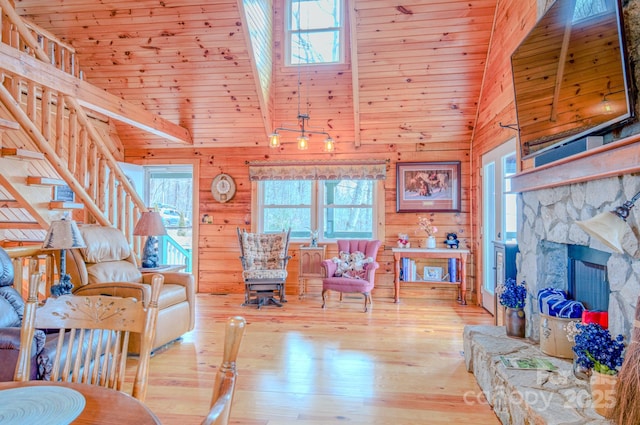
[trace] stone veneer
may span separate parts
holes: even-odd
[[[603,211],[609,211],[629,200],[640,190],[640,175],[627,175],[521,193],[518,200],[518,209],[520,216],[518,235],[519,253],[517,257],[517,280],[526,282],[529,292],[525,310],[527,317],[527,337],[539,342],[539,327],[540,319],[536,297],[539,289],[550,287],[567,290],[567,253],[566,244],[586,245],[602,251],[611,252],[609,248],[590,236],[577,226],[576,221],[588,219]],[[624,254],[612,253],[607,264],[608,279],[610,284],[609,313],[609,327],[613,335],[622,334],[629,340],[634,319],[635,305],[640,293],[640,267],[637,235],[640,228],[640,205],[632,209],[628,221],[630,228],[623,241]]]
[[[464,326],[464,353],[467,370],[475,375],[483,394],[470,391],[464,394],[463,402],[468,405],[490,404],[502,424],[526,425],[535,424],[560,425],[603,425],[611,423],[591,409],[592,398],[589,383],[574,378],[571,361],[548,356],[541,353],[538,345],[524,339],[506,337],[505,327],[487,326]],[[538,357],[550,360],[558,369],[552,372],[535,370],[519,370],[506,368],[500,360],[500,356],[511,357]]]

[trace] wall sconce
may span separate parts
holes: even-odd
[[[603,212],[585,221],[577,221],[576,223],[579,227],[617,253],[624,253],[622,246],[622,240],[625,234],[629,229],[628,225],[626,221],[631,209],[640,197],[639,191],[632,199],[611,211]]]
[[[166,235],[167,233],[159,213],[155,211],[142,212],[141,216],[134,229],[133,234],[137,236],[147,236],[147,239],[143,249],[143,256],[141,262],[142,268],[153,268],[158,267],[159,260],[158,255],[158,241],[157,236]]]

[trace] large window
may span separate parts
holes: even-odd
[[[260,218],[259,225],[260,232],[275,232],[291,228],[291,239],[308,239],[312,229],[318,229],[321,241],[355,238],[375,238],[375,194],[376,180],[359,180],[345,179],[343,180],[271,180],[260,181],[258,186]]]
[[[343,53],[344,37],[343,33],[344,23],[342,0],[287,0],[287,17],[286,21],[287,49],[287,65],[319,64],[324,63],[339,63],[343,61]]]

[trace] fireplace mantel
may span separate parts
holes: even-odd
[[[518,173],[511,178],[511,193],[518,193],[560,186],[632,173],[640,172],[640,133],[620,140],[535,168]]]

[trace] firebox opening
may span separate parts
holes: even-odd
[[[582,302],[586,309],[592,311],[608,311],[610,290],[607,271],[607,262],[611,254],[585,246],[579,245],[568,245],[568,291],[570,298]]]

